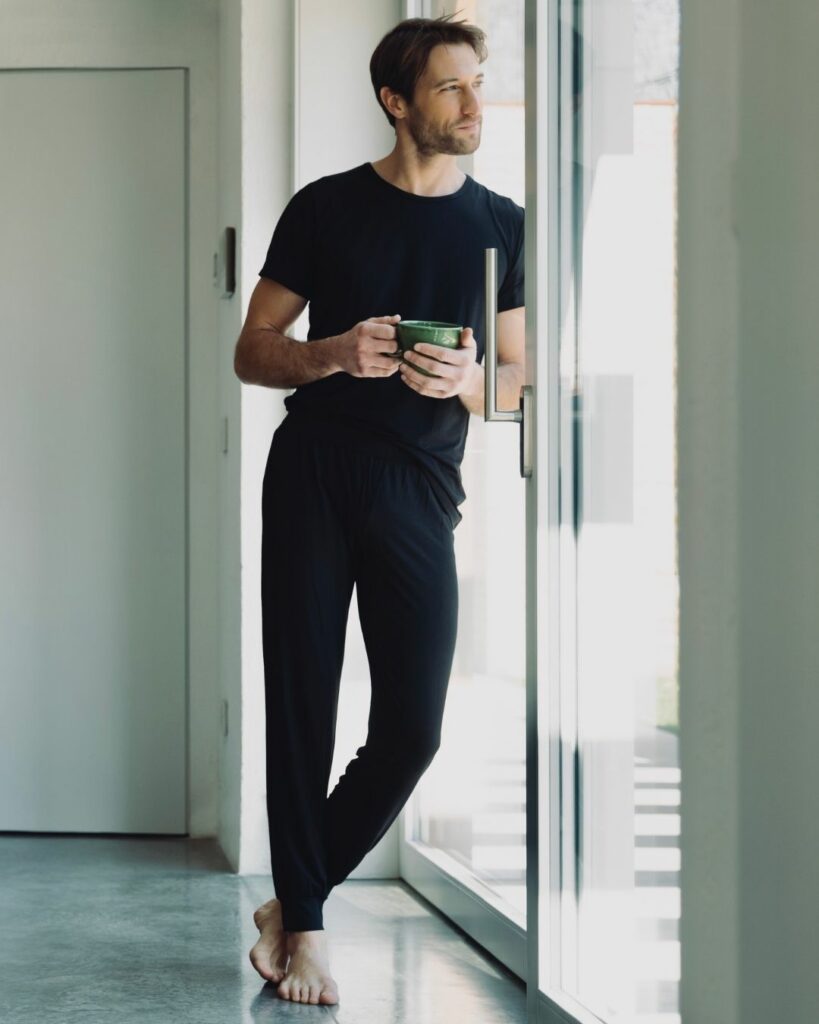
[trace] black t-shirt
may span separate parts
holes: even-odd
[[[497,247],[498,312],[524,306],[524,210],[511,199],[497,194],[468,176],[457,192],[441,196],[419,196],[390,184],[367,162],[352,169],[319,178],[300,189],[290,199],[275,228],[260,275],[277,281],[309,301],[309,341],[341,334],[369,317],[399,314],[403,320],[435,320],[472,327],[480,363],[484,353],[484,249]],[[367,438],[376,437],[404,451],[423,469],[455,528],[463,518],[457,506],[465,499],[460,473],[470,414],[458,396],[440,399],[419,394],[406,384],[397,372],[388,377],[359,378],[342,371],[298,387],[284,400],[288,415],[310,418],[313,424],[324,424],[329,434],[348,437],[366,450]]]

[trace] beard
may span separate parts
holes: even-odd
[[[456,126],[442,128],[424,118],[416,108],[410,107],[408,115],[405,121],[411,137],[418,151],[421,156],[432,156],[438,154],[460,155],[473,153],[479,146],[482,126],[480,122],[474,132],[460,132]]]

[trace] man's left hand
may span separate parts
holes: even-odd
[[[405,384],[422,395],[435,398],[449,398],[463,393],[468,394],[483,389],[481,366],[476,362],[477,350],[471,327],[466,327],[461,331],[459,348],[451,349],[427,343],[419,343],[404,353],[404,360],[400,367],[400,375]],[[411,367],[420,367],[437,376],[430,377],[418,372]]]

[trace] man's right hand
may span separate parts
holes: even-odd
[[[399,349],[396,339],[395,323],[401,319],[400,315],[372,317],[357,324],[348,331],[334,338],[334,358],[340,369],[355,377],[387,377],[397,372],[401,364],[401,360],[395,356]]]

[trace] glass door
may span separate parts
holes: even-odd
[[[489,187],[515,198],[526,210],[526,387],[531,390],[532,476],[519,476],[520,426],[472,419],[463,469],[468,505],[455,537],[462,597],[459,641],[441,749],[404,813],[401,874],[527,983],[528,1019],[534,1024],[679,1024],[680,815],[677,698],[677,606],[675,421],[676,145],[679,0],[473,0],[432,4],[406,13],[433,16],[456,11],[488,32],[484,134],[468,171]]]
[[[405,812],[400,874],[523,979],[526,976],[526,824],[525,801],[526,743],[526,622],[525,599],[526,557],[525,482],[519,471],[520,428],[514,423],[493,423],[472,415],[461,472],[467,497],[454,539],[459,581],[459,630],[439,751],[417,787]],[[484,65],[483,122],[480,147],[468,158],[458,157],[459,166],[484,186],[525,206],[524,93],[524,0],[472,0],[466,2],[429,3],[413,14],[434,17],[457,12],[454,19],[477,24],[487,33],[489,58]]]
[[[675,450],[675,201],[679,0],[527,0],[527,208],[546,205],[532,245],[538,279],[535,348],[538,427],[536,469],[542,485],[530,495],[528,545],[544,562],[529,570],[529,700],[536,709],[529,721],[529,823],[537,838],[530,845],[529,1020],[534,1021],[678,1024],[680,779],[677,708],[677,601]]]

